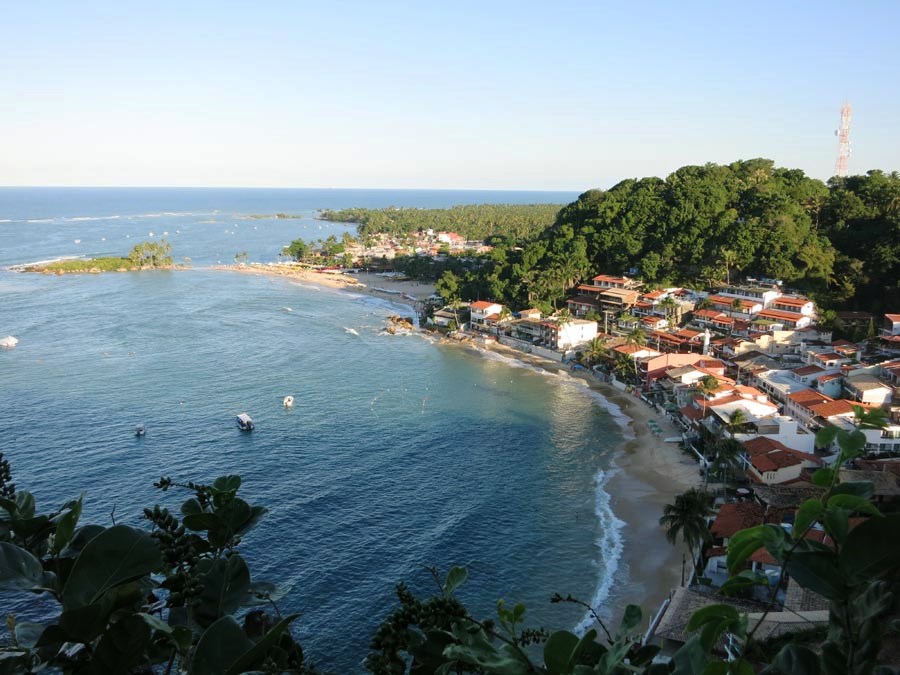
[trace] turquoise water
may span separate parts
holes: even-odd
[[[0,192],[1,261],[5,266],[107,247],[116,254],[143,232],[182,232],[172,239],[176,254],[196,261],[191,271],[48,277],[0,270],[0,336],[14,334],[21,343],[0,353],[0,448],[11,461],[16,483],[34,492],[41,506],[86,490],[86,518],[138,524],[142,507],[158,502],[178,506],[178,496],[156,492],[150,484],[161,475],[203,481],[231,472],[244,476],[244,497],[271,511],[243,545],[254,574],[286,587],[281,610],[302,612],[295,631],[308,654],[323,667],[339,673],[360,672],[372,631],[392,605],[394,583],[404,580],[419,591],[432,591],[425,566],[467,565],[471,578],[460,594],[480,613],[490,614],[498,597],[527,603],[532,625],[575,626],[584,616],[576,607],[548,604],[553,591],[602,601],[615,572],[622,539],[603,486],[613,450],[622,438],[615,420],[581,385],[467,349],[436,344],[419,336],[392,336],[383,332],[387,315],[408,310],[371,297],[301,285],[287,280],[203,269],[202,265],[243,249],[262,260],[318,221],[245,221],[223,195],[223,210],[166,206],[164,192],[133,205],[134,212],[184,214],[65,222],[61,218],[125,215],[75,209],[51,213],[51,223],[27,223],[21,203],[9,206],[9,190]],[[234,414],[247,411],[257,423],[256,432],[242,435],[234,425]],[[292,208],[274,197],[243,212],[275,212]],[[380,195],[397,203],[402,195],[415,204],[416,193]],[[133,427],[145,423],[148,435],[135,439]],[[280,402],[289,393],[296,405],[288,411]]]

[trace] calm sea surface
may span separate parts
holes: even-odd
[[[394,602],[393,584],[404,579],[416,590],[432,592],[425,566],[467,565],[471,580],[459,593],[479,614],[490,615],[498,598],[527,603],[531,625],[575,626],[584,616],[576,607],[551,605],[547,598],[556,591],[603,603],[621,550],[620,528],[603,489],[613,448],[622,440],[616,420],[581,385],[493,356],[435,344],[419,336],[391,336],[384,333],[386,315],[406,310],[377,299],[270,278],[203,269],[246,250],[251,260],[270,261],[291,239],[340,235],[348,226],[312,220],[316,208],[388,205],[430,207],[489,202],[568,202],[572,193],[315,190],[11,189],[0,189],[0,336],[15,335],[20,345],[0,352],[0,449],[11,462],[16,484],[35,493],[40,508],[49,509],[86,490],[86,520],[107,523],[114,508],[116,521],[141,525],[141,508],[159,502],[177,509],[180,495],[157,493],[150,484],[162,474],[181,480],[210,481],[221,474],[238,473],[244,477],[243,497],[271,511],[242,547],[256,578],[276,581],[286,589],[281,610],[302,612],[294,630],[309,656],[334,673],[360,673],[371,633]],[[8,266],[49,258],[125,254],[135,242],[166,237],[177,259],[191,259],[192,271],[50,277],[12,272]],[[251,413],[258,426],[252,434],[240,434],[233,422],[238,412]],[[301,220],[247,219],[247,214],[304,213]],[[149,429],[143,439],[132,434],[138,422]],[[281,407],[283,396],[296,398],[293,410]],[[5,596],[5,609],[22,609]]]

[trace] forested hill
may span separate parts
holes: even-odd
[[[373,234],[386,233],[393,235],[403,235],[420,230],[451,231],[473,240],[481,240],[498,235],[518,240],[536,235],[553,223],[562,204],[536,204],[528,205],[506,204],[459,205],[448,209],[391,208],[379,209],[351,208],[337,211],[323,210],[319,215],[320,219],[356,223],[359,235],[363,239]]]
[[[790,286],[813,294],[825,306],[887,311],[900,309],[900,281],[900,174],[871,171],[865,176],[831,179],[827,185],[795,169],[777,168],[771,160],[755,159],[726,165],[684,166],[666,178],[626,179],[607,191],[590,190],[562,209],[553,225],[519,248],[495,248],[492,264],[472,273],[462,283],[474,292],[522,307],[535,302],[557,304],[574,284],[600,272],[624,274],[635,267],[646,282],[664,284],[706,284],[750,275],[782,279]]]

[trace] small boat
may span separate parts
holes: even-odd
[[[290,395],[287,396],[283,398],[283,405],[285,408],[289,408],[293,407],[294,403],[294,397]]]
[[[252,431],[255,426],[253,421],[248,414],[244,413],[236,415],[236,422],[239,428],[243,431]]]
[[[135,428],[135,436],[138,437],[142,437],[146,434],[146,430],[145,426],[141,424],[142,425],[137,425]]]
[[[11,348],[15,347],[18,343],[18,339],[11,335],[4,338],[0,339],[0,347],[7,348]]]

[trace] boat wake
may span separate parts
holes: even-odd
[[[347,333],[358,336],[359,334],[355,329],[348,327],[344,327],[344,331]]]

